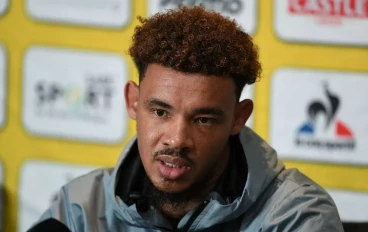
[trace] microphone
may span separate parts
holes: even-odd
[[[49,218],[37,224],[27,231],[28,232],[50,232],[48,231],[57,232],[71,232],[68,227],[59,221],[53,218]]]

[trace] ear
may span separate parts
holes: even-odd
[[[135,83],[132,81],[128,81],[126,85],[125,84],[124,92],[126,107],[129,115],[132,119],[136,120],[137,115],[137,111],[139,96],[139,88],[136,83]]]
[[[243,128],[244,127],[246,122],[249,118],[253,110],[253,104],[252,100],[248,99],[245,99],[237,104],[235,107],[235,111],[234,118],[233,126],[232,128],[231,135],[235,135],[239,133]]]

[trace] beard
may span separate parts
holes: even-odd
[[[204,191],[208,191],[208,187],[215,174],[216,170],[209,168],[202,177],[204,178],[197,179],[187,188],[179,192],[164,191],[156,187],[148,176],[147,174],[143,181],[143,194],[150,205],[162,211],[162,209],[166,208],[170,208],[171,211],[182,211],[191,201],[204,200],[203,197]],[[188,151],[184,149],[177,150],[168,148],[154,153],[152,158],[156,158],[160,155],[165,155],[176,156],[186,160],[189,164],[194,164],[193,160],[189,159]],[[164,181],[167,186],[174,185],[176,181],[168,179],[164,179]]]
[[[147,197],[148,203],[157,209],[161,210],[165,207],[170,207],[170,209],[177,211],[182,210],[186,206],[189,201],[194,200],[200,197],[204,187],[206,181],[202,181],[193,183],[190,187],[182,191],[178,192],[170,192],[161,190],[154,185],[148,176],[145,176],[143,183],[143,195]],[[175,181],[169,180],[165,180],[169,183]]]

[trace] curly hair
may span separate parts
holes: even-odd
[[[252,38],[239,27],[234,20],[231,20],[213,11],[206,11],[203,6],[189,7],[182,6],[177,9],[159,13],[148,19],[138,18],[142,25],[136,27],[129,53],[134,61],[139,73],[139,82],[143,80],[148,65],[154,63],[175,69],[175,70],[187,73],[197,73],[205,75],[210,75],[222,77],[229,77],[234,80],[236,87],[236,96],[238,100],[242,91],[246,84],[252,84],[259,78],[261,70],[261,65],[258,59],[259,55],[257,46],[253,43]]]

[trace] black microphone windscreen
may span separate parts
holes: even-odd
[[[40,222],[27,231],[28,232],[52,232],[71,232],[66,225],[65,225],[59,221],[53,218],[50,218]]]

